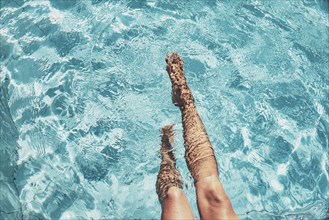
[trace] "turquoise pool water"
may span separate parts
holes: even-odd
[[[171,85],[165,69],[165,54],[176,50],[185,62],[186,76],[193,92],[199,112],[214,146],[222,182],[239,217],[254,219],[323,219],[329,217],[329,45],[328,1],[313,0],[295,1],[196,1],[174,1],[42,0],[1,0],[0,19],[0,38],[1,86],[0,90],[1,186],[0,217],[6,219],[98,219],[159,218],[161,210],[155,191],[155,183],[159,165],[160,127],[170,123],[176,123],[176,151],[178,167],[186,184],[184,190],[198,217],[192,180],[185,164],[180,113],[171,103]]]

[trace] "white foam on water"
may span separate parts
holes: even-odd
[[[286,175],[288,170],[289,162],[285,164],[279,164],[279,166],[277,168],[277,175],[287,176]]]
[[[71,219],[76,219],[76,217],[75,213],[71,212],[73,211],[66,211],[68,210],[64,211],[60,218],[60,219],[64,220]]]
[[[290,123],[289,121],[283,118],[277,117],[277,121],[279,125],[282,129],[289,130],[291,126],[289,125]]]
[[[249,132],[247,128],[246,127],[242,127],[244,128],[241,128],[241,132],[243,139],[244,143],[244,147],[245,146],[249,148],[251,148],[251,141],[249,137]]]
[[[63,22],[63,21],[66,17],[65,13],[62,12],[54,8],[50,7],[49,19],[51,23],[55,24],[59,24]]]
[[[284,190],[284,186],[277,180],[278,179],[272,178],[269,183],[270,183],[270,185],[273,189],[275,192],[282,192]]]
[[[329,161],[327,155],[325,154],[323,154],[321,161],[321,167],[324,174],[325,175],[328,182],[329,184],[329,176],[328,172],[329,172],[327,169]]]

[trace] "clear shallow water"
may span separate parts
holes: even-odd
[[[185,163],[179,110],[172,105],[170,91],[171,87],[165,68],[165,54],[177,50],[185,62],[186,76],[195,97],[199,112],[214,146],[220,170],[220,177],[238,215],[242,218],[258,219],[284,217],[289,218],[324,218],[329,216],[329,139],[329,120],[328,5],[327,1],[172,1],[83,1],[45,1],[3,0],[1,4],[1,49],[0,53],[1,67],[0,135],[1,139],[1,194],[0,213],[2,218],[52,218],[56,219],[93,218],[159,218],[161,212],[154,186],[160,162],[158,151],[160,143],[159,128],[170,123],[176,123],[176,153],[180,170],[186,185],[184,190],[197,216],[193,184]]]

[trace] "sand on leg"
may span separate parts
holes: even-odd
[[[160,166],[160,170],[157,178],[156,187],[157,192],[162,208],[162,212],[161,219],[194,219],[193,213],[188,201],[182,191],[182,180],[180,175],[176,168],[176,161],[173,150],[173,125],[168,125],[162,128],[162,136],[161,140],[162,142],[160,152],[161,150],[162,161]]]
[[[167,71],[172,84],[172,100],[174,104],[180,108],[182,115],[182,120],[184,132],[185,158],[189,169],[194,180],[194,184],[196,188],[198,208],[201,219],[237,219],[237,217],[218,177],[218,170],[213,148],[210,142],[207,134],[196,108],[191,90],[189,88],[184,75],[184,63],[177,53],[166,55]]]

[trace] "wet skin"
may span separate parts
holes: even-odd
[[[184,74],[184,63],[177,53],[166,55],[167,71],[172,84],[172,103],[180,108],[182,116],[182,121],[184,132],[185,159],[190,172],[193,178],[197,196],[197,203],[199,212],[201,219],[238,219],[226,194],[222,185],[219,180],[217,164],[213,149],[203,124],[200,118],[195,105],[192,93],[187,84]],[[162,144],[161,149],[162,161],[156,185],[159,198],[162,205],[162,219],[189,219],[194,217],[185,196],[181,193],[182,181],[180,175],[175,166],[176,162],[173,152],[173,136],[172,125],[166,126],[162,129]],[[185,210],[185,216],[182,210]]]

